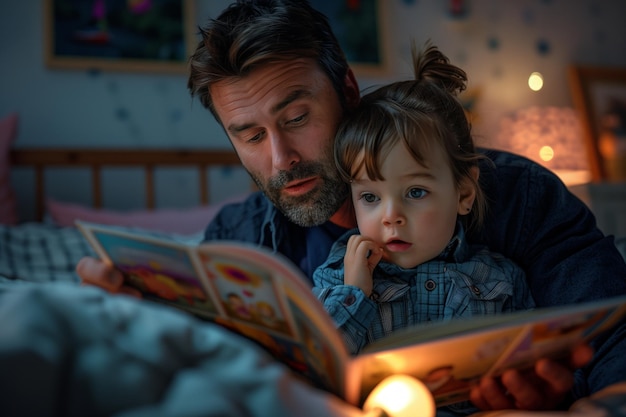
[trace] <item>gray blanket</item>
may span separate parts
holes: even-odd
[[[312,388],[250,341],[233,334],[216,325],[204,322],[182,312],[163,306],[125,296],[110,295],[96,288],[64,283],[0,282],[0,415],[5,416],[170,416],[362,416],[360,411],[325,393]]]

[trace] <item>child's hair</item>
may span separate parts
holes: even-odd
[[[480,227],[485,215],[486,206],[484,193],[469,171],[485,156],[475,151],[470,126],[463,107],[455,96],[466,88],[467,77],[463,70],[449,63],[449,59],[428,42],[419,54],[414,43],[412,47],[415,79],[397,82],[381,87],[363,97],[358,107],[345,118],[337,132],[335,146],[335,161],[343,180],[350,182],[363,167],[370,180],[384,180],[379,168],[393,146],[401,141],[406,145],[414,159],[423,166],[429,166],[424,156],[431,146],[441,146],[444,150],[457,187],[465,180],[472,181],[477,193],[468,226]]]

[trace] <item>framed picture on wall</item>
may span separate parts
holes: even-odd
[[[42,0],[44,5],[44,44],[46,65],[51,68],[64,69],[106,70],[146,72],[186,73],[187,61],[195,46],[195,37],[194,0]]]
[[[569,77],[572,96],[575,106],[579,110],[593,181],[626,181],[626,68],[587,66],[576,66],[569,67]]]
[[[387,38],[388,32],[386,26],[387,20],[385,14],[384,2],[380,0],[310,0],[310,4],[315,8],[326,15],[341,46],[345,53],[350,64],[357,76],[379,76],[384,75],[388,68],[388,51]]]

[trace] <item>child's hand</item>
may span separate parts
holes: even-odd
[[[366,296],[369,297],[372,291],[373,283],[373,270],[381,259],[383,254],[382,248],[377,246],[374,241],[360,235],[354,235],[349,238],[344,259],[345,269],[344,280],[344,284],[357,286],[362,289]]]

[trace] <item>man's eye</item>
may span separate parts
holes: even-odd
[[[360,198],[366,202],[367,203],[372,203],[378,200],[377,196],[371,193],[363,193]]]
[[[263,132],[260,132],[255,135],[247,139],[246,138],[246,143],[256,143],[260,141],[263,138],[264,134]]]
[[[305,121],[306,117],[307,117],[308,113],[305,113],[295,118],[291,119],[287,122],[287,125],[296,125],[300,124]]]
[[[408,197],[414,199],[419,199],[424,197],[427,195],[427,191],[423,189],[419,188],[411,188],[408,193]]]

